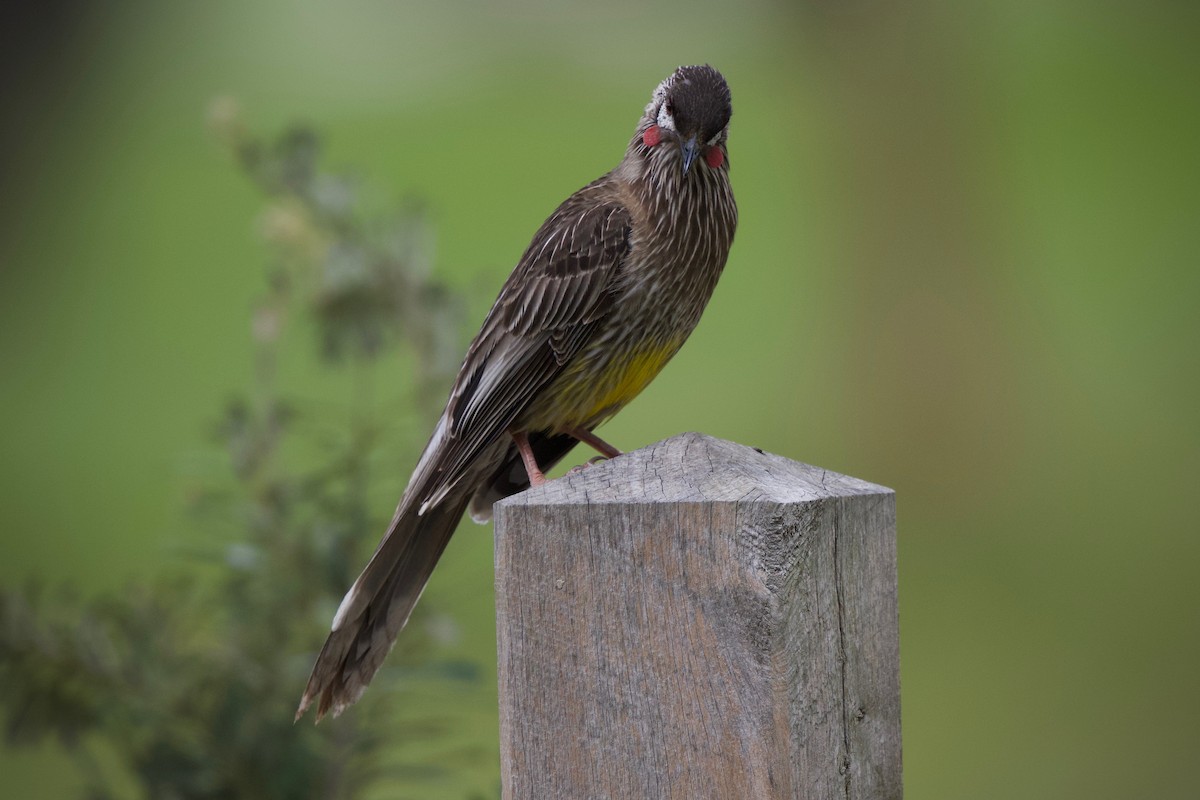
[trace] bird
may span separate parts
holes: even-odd
[[[545,473],[581,441],[609,459],[621,451],[597,436],[593,430],[634,399],[678,351],[698,323],[725,266],[739,217],[729,178],[728,134],[732,110],[730,89],[723,75],[710,65],[680,66],[656,87],[616,168],[567,197],[536,231],[469,346],[446,403],[376,551],[341,602],[296,711],[298,721],[315,700],[317,722],[330,710],[335,716],[359,699],[404,627],[448,541],[466,510],[476,522],[487,522],[495,501],[545,482]]]

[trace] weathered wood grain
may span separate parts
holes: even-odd
[[[695,433],[681,435],[507,499],[496,505],[496,565],[502,784],[508,800],[588,798],[615,800],[731,798],[876,799],[902,796],[894,494],[889,489]]]

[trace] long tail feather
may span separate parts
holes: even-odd
[[[318,721],[330,710],[335,716],[359,698],[383,662],[409,618],[436,564],[460,520],[470,495],[470,491],[457,491],[421,516],[413,507],[399,511],[375,554],[347,594],[335,618],[331,632],[318,656],[296,714],[297,721],[316,699]]]

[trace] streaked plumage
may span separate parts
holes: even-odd
[[[715,68],[681,67],[657,87],[621,162],[614,170],[570,196],[537,231],[470,346],[447,403],[377,551],[341,604],[301,701],[297,718],[317,699],[318,719],[330,709],[336,714],[359,697],[392,646],[465,509],[478,521],[489,519],[494,501],[529,487],[530,478],[513,437],[527,436],[529,450],[543,470],[558,462],[583,437],[633,399],[676,352],[695,327],[723,269],[736,227],[737,211],[728,178],[727,132],[731,109],[728,86]]]

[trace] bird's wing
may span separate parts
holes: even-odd
[[[414,561],[409,557],[415,536],[416,518],[457,497],[456,520],[476,486],[463,486],[454,498],[450,495],[472,472],[477,457],[506,434],[508,426],[574,355],[609,307],[629,248],[630,214],[620,202],[598,199],[592,184],[569,198],[541,227],[501,291],[482,328],[468,350],[447,405],[417,465],[385,535],[370,562],[345,597],[334,619],[334,632],[351,625],[396,579],[396,564],[413,562],[404,568],[418,594],[441,549],[431,551],[434,558]],[[410,602],[387,605],[405,618],[417,599],[414,593]],[[337,661],[345,655],[335,647],[326,661]],[[448,539],[454,523],[443,529],[436,539]],[[481,480],[499,465],[482,465]],[[400,626],[388,625],[393,638]]]
[[[609,307],[629,247],[630,213],[620,204],[576,195],[563,204],[538,232],[506,284],[466,356],[450,398],[390,524],[373,557],[343,599],[303,695],[296,718],[315,701],[318,705],[318,719],[331,709],[336,714],[355,701],[372,678],[413,609],[435,565],[477,486],[464,482],[482,452],[485,463],[481,475],[486,479],[504,463],[505,447],[493,458],[484,451],[503,437],[509,425],[571,359]]]
[[[500,294],[466,356],[445,411],[409,486],[419,495],[411,499],[426,508],[436,503],[463,478],[476,455],[505,431],[529,404],[561,371],[589,337],[595,325],[610,307],[630,245],[631,216],[627,207],[617,199],[601,199],[589,186],[564,202],[539,229]]]

